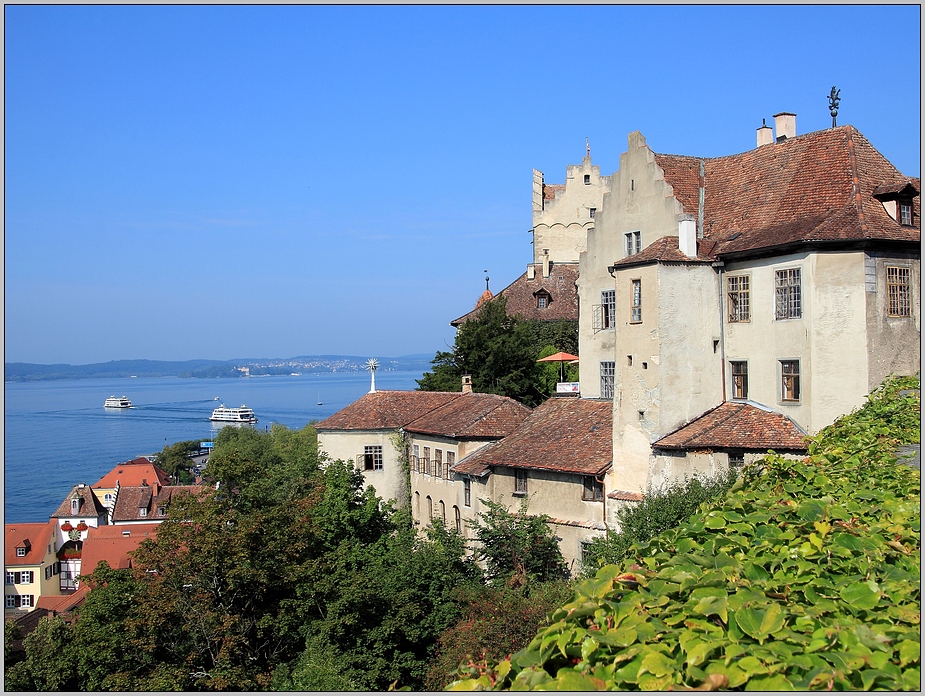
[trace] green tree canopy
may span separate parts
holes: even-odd
[[[432,362],[434,370],[425,374],[418,382],[419,389],[426,391],[460,391],[462,374],[472,375],[473,391],[504,395],[515,399],[529,406],[535,406],[545,398],[541,385],[541,373],[536,361],[537,353],[533,345],[533,336],[527,323],[519,316],[507,316],[505,297],[499,296],[482,305],[475,318],[460,325],[452,352],[439,351]]]

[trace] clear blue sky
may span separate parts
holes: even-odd
[[[827,96],[833,84],[842,90],[838,125],[853,124],[906,175],[920,175],[920,10],[918,6],[789,6],[739,7],[715,6],[492,7],[250,6],[5,6],[5,344],[7,361],[86,363],[122,359],[277,357],[329,353],[385,357],[442,350],[454,340],[449,321],[470,310],[484,287],[484,268],[496,293],[522,273],[530,260],[532,168],[544,171],[548,183],[563,183],[566,165],[580,163],[589,137],[594,161],[607,175],[617,169],[629,132],[639,129],[656,152],[716,157],[752,149],[760,122],[781,111],[796,112],[798,134],[831,126]]]

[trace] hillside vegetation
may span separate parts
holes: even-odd
[[[584,690],[715,690],[918,690],[920,686],[920,471],[896,462],[896,447],[920,441],[919,379],[891,379],[871,395],[864,407],[840,419],[812,439],[806,459],[792,460],[771,454],[749,468],[725,497],[703,507],[680,526],[633,546],[622,565],[607,565],[577,587],[574,599],[553,613],[549,627],[541,629],[527,647],[509,659],[493,664],[471,664],[450,687],[455,690],[491,689]]]

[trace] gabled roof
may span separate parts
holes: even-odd
[[[498,438],[507,436],[530,414],[531,409],[508,397],[482,393],[468,393],[434,409],[404,426],[405,431],[424,434],[445,436],[459,438]]]
[[[58,508],[50,517],[55,518],[89,518],[98,517],[106,514],[106,508],[102,505],[90,486],[83,484],[77,484],[71,491]],[[82,502],[77,514],[72,514],[70,500],[75,497],[80,498]]]
[[[764,450],[773,449],[779,451],[806,452],[805,438],[807,434],[788,417],[752,402],[741,401],[727,401],[712,409],[653,443],[653,447],[664,449],[721,449]]]
[[[186,486],[160,486],[156,488],[151,486],[121,486],[113,510],[112,519],[113,523],[156,518],[162,521],[164,517],[159,514],[159,509],[168,505],[173,497],[182,493],[188,493],[194,496],[212,490],[199,485],[190,485]],[[147,511],[143,517],[138,513],[142,507]]]
[[[438,407],[462,396],[462,392],[392,391],[378,391],[366,395],[315,425],[316,430],[379,430],[400,428]]]
[[[36,605],[39,610],[51,611],[56,614],[60,614],[70,611],[81,604],[89,591],[89,589],[86,584],[82,584],[77,591],[71,594],[62,596],[56,595],[42,595],[38,600]]]
[[[42,563],[56,526],[56,521],[51,520],[41,523],[18,523],[5,525],[5,562],[6,566],[19,565],[34,565]],[[16,556],[16,549],[26,547],[26,555],[22,557]]]
[[[597,475],[607,470],[612,463],[612,402],[577,398],[561,398],[553,397],[534,409],[515,431],[499,442],[486,446],[459,461],[452,470],[457,473],[481,476],[494,466]]]
[[[143,540],[156,538],[158,524],[140,524],[138,525],[108,525],[90,529],[86,539],[83,544],[81,556],[81,575],[87,575],[93,572],[101,561],[105,560],[112,569],[130,568],[130,554],[136,550]]]
[[[115,488],[117,480],[121,486],[140,486],[144,481],[151,485],[156,481],[161,485],[166,485],[170,483],[170,478],[166,471],[157,466],[146,458],[141,457],[119,464],[100,479],[92,488]]]
[[[507,316],[521,315],[524,319],[536,321],[578,320],[578,300],[577,289],[575,284],[578,276],[578,263],[550,263],[549,276],[544,278],[542,274],[542,264],[534,264],[535,275],[532,280],[528,279],[526,272],[496,295],[505,297]],[[541,290],[545,291],[551,298],[546,308],[541,309],[536,306],[536,294]],[[457,326],[475,317],[481,301],[474,310],[450,322],[451,326]]]
[[[653,262],[698,263],[710,264],[715,258],[710,255],[715,246],[711,240],[699,240],[696,257],[689,257],[679,250],[679,236],[666,236],[657,240],[638,253],[625,257],[613,265],[617,268],[640,265]]]
[[[655,160],[686,214],[698,215],[701,161],[704,167],[704,237],[717,245],[713,253],[717,256],[781,247],[801,243],[877,240],[919,243],[920,237],[920,202],[917,196],[914,205],[914,227],[904,227],[891,218],[874,195],[875,191],[902,189],[913,179],[904,176],[851,125],[813,132],[755,148],[744,153],[716,158],[655,154]]]

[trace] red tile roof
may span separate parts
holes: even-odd
[[[612,402],[575,398],[554,398],[548,400],[534,410],[515,431],[499,442],[486,446],[460,461],[453,469],[458,473],[480,476],[493,466],[543,470],[598,475],[607,470],[612,463]]]
[[[156,538],[158,524],[139,524],[137,525],[108,525],[90,529],[82,547],[81,570],[81,575],[87,575],[93,572],[101,561],[105,560],[112,569],[130,568],[130,554],[136,550],[143,540]]]
[[[614,264],[617,268],[636,265],[655,261],[664,262],[705,263],[710,264],[714,259],[709,254],[715,245],[712,241],[704,240],[699,240],[696,257],[688,257],[679,250],[679,236],[666,236],[657,240],[638,253],[628,256]]]
[[[506,311],[509,316],[519,315],[528,320],[542,321],[571,320],[578,320],[578,298],[576,284],[579,269],[577,263],[558,263],[552,262],[550,266],[549,276],[544,278],[542,274],[542,264],[534,264],[535,276],[533,280],[529,280],[526,272],[497,294],[506,298]],[[456,326],[476,316],[479,304],[476,309],[450,322],[452,326]],[[538,309],[536,297],[542,290],[548,294],[549,300],[546,308]]]
[[[404,426],[434,409],[462,396],[462,392],[392,391],[378,391],[366,395],[315,425],[316,430],[373,430],[396,429]]]
[[[493,439],[507,436],[530,414],[531,409],[508,397],[491,394],[477,393],[468,393],[432,410],[405,426],[406,431],[424,434],[448,436],[458,438],[488,438]]]
[[[725,449],[764,450],[773,449],[779,451],[806,452],[804,440],[806,433],[786,416],[749,402],[726,401],[653,443],[653,447],[665,449]]]
[[[40,523],[18,523],[5,525],[5,565],[36,565],[42,562],[46,554],[48,545],[51,541],[53,533],[56,529],[57,523],[53,520]],[[26,555],[20,558],[16,555],[16,547],[26,547]]]
[[[170,484],[170,478],[166,471],[157,466],[146,458],[140,457],[135,459],[119,464],[98,481],[92,488],[115,488],[117,480],[123,486],[141,486],[144,480],[149,484],[153,484],[156,480],[161,486]]]
[[[174,496],[184,493],[196,495],[210,491],[210,488],[198,485],[187,486],[158,486],[156,490],[151,486],[121,486],[112,513],[113,523],[150,519],[157,519],[162,520],[166,517],[159,514],[159,508],[168,506]],[[143,516],[139,514],[139,508],[144,508],[147,513]]]
[[[83,484],[77,484],[67,496],[56,511],[50,516],[53,518],[92,518],[101,516],[106,514],[106,508],[102,505],[90,486]],[[77,514],[72,514],[70,500],[76,496],[82,500]]]
[[[644,498],[644,494],[636,492],[632,492],[619,490],[611,491],[607,496],[609,499],[636,502],[641,502]]]
[[[564,192],[566,187],[565,184],[543,184],[543,196],[545,200],[554,200],[558,192],[562,191]]]
[[[68,595],[44,595],[39,598],[36,605],[39,610],[51,611],[56,614],[60,614],[70,611],[83,602],[90,589],[85,585],[81,585],[77,591]]]
[[[711,253],[720,256],[803,243],[872,240],[911,242],[920,242],[919,200],[915,202],[914,227],[904,227],[891,218],[874,195],[875,191],[898,190],[914,180],[904,176],[852,126],[843,126],[798,136],[739,154],[716,158],[655,154],[655,160],[687,214],[697,215],[700,182],[699,167],[704,164],[704,236],[718,245]]]

